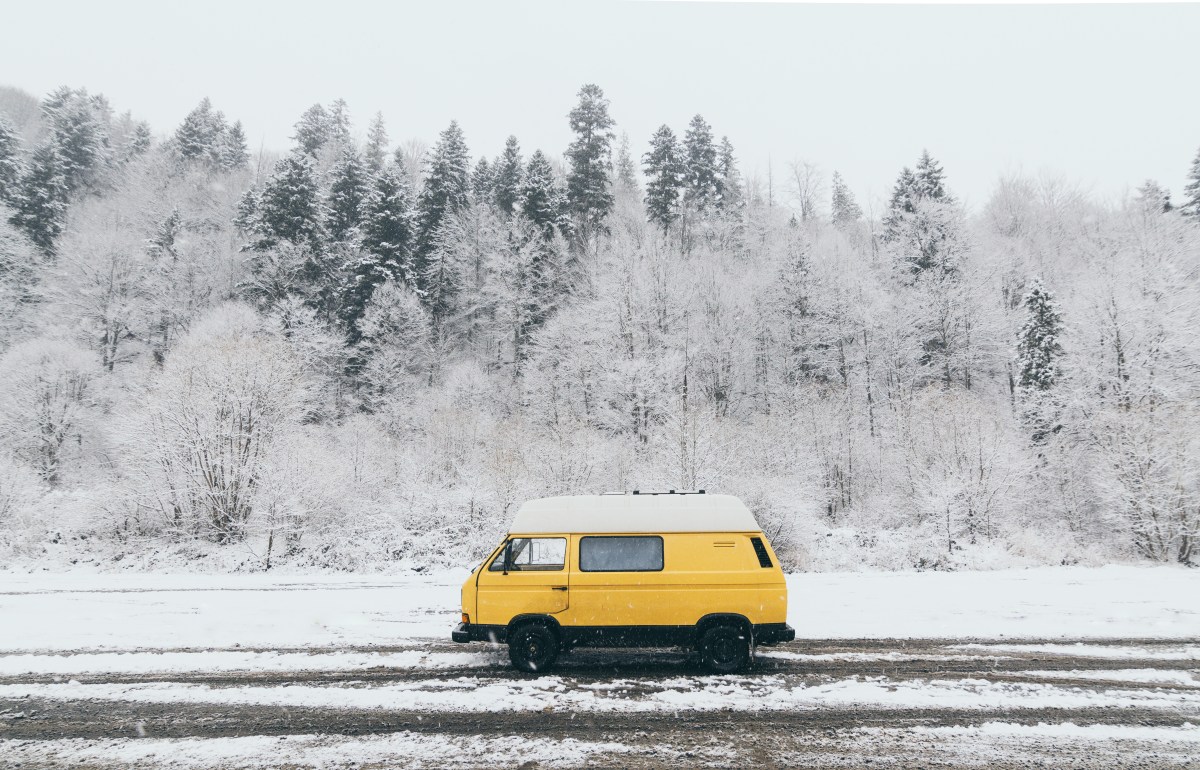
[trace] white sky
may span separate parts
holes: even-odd
[[[395,3],[337,2],[68,2],[42,0],[7,4],[0,39],[0,81],[41,95],[62,83],[105,93],[118,111],[130,109],[160,132],[170,131],[203,96],[246,127],[252,145],[283,149],[299,114],[312,103],[346,98],[361,134],[376,110],[383,111],[393,142],[418,136],[431,142],[452,118],[460,120],[474,155],[496,156],[509,133],[518,135],[526,155],[537,147],[559,156],[571,138],[566,118],[580,84],[593,81],[606,90],[619,131],[628,131],[639,158],[653,129],[666,121],[680,134],[697,111],[735,144],[745,172],[765,174],[769,157],[779,186],[789,160],[802,157],[841,172],[865,204],[885,197],[898,171],[927,147],[944,163],[952,190],[972,205],[982,204],[1001,172],[1057,173],[1102,196],[1118,196],[1150,176],[1179,194],[1200,141],[1200,100],[1196,95],[1196,49],[1200,35],[1200,5],[908,6],[613,2]]]

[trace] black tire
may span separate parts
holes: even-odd
[[[553,667],[559,652],[559,642],[556,634],[544,625],[534,623],[520,626],[509,635],[508,641],[510,660],[517,670],[528,673],[546,673]]]
[[[702,634],[699,646],[699,652],[703,665],[710,673],[727,674],[749,671],[753,658],[752,641],[748,629],[735,625],[717,625],[709,628]]]

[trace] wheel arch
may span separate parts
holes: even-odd
[[[553,632],[561,645],[563,637],[561,625],[556,619],[549,615],[543,614],[529,613],[515,616],[509,623],[507,627],[507,636],[510,638],[517,629],[527,625],[543,625]]]
[[[749,619],[743,615],[736,613],[710,613],[700,618],[697,622],[695,628],[695,642],[699,643],[705,632],[716,625],[733,625],[738,627],[748,635],[753,635],[753,625]]]

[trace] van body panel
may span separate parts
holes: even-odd
[[[608,572],[589,572],[573,569],[570,575],[570,607],[558,619],[563,625],[591,627],[618,626],[694,626],[703,616],[719,612],[729,612],[744,616],[752,623],[784,622],[786,614],[786,587],[782,573],[774,559],[771,568],[761,568],[750,541],[751,537],[764,538],[761,532],[735,533],[664,533],[664,562],[662,571]],[[581,541],[590,535],[573,535],[571,546],[573,564],[577,564]]]
[[[520,616],[549,615],[563,628],[578,628],[583,638],[629,636],[628,628],[692,628],[705,616],[724,613],[744,617],[754,626],[782,624],[786,622],[787,592],[783,574],[768,541],[761,531],[743,532],[696,532],[575,534],[514,532],[507,540],[530,538],[567,538],[565,563],[562,571],[504,572],[489,569],[492,563],[503,557],[503,545],[468,579],[463,592],[463,609],[477,625],[504,627]],[[580,570],[580,546],[587,537],[660,537],[663,542],[662,570],[589,572]],[[750,539],[758,537],[770,558],[771,567],[763,567]]]

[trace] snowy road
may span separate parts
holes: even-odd
[[[799,590],[837,591],[838,604],[823,596],[824,617],[813,616],[797,642],[761,651],[756,670],[744,676],[705,677],[683,653],[574,650],[551,676],[527,677],[510,670],[503,649],[444,642],[457,575],[413,580],[113,577],[0,578],[0,767],[258,768],[517,767],[800,766],[838,768],[911,767],[1200,768],[1200,576],[1184,570],[1104,570],[992,572],[986,606],[959,596],[954,576],[969,584],[976,576],[897,575],[889,592],[879,574],[793,577],[793,623]],[[923,591],[925,619],[943,633],[912,634],[913,590]],[[857,628],[860,614],[872,614],[876,639],[836,632]],[[1155,598],[1127,613],[1120,603],[1140,591]]]

